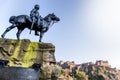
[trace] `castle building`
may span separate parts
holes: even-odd
[[[110,67],[111,69],[111,65],[109,65],[108,61],[98,60],[100,61],[96,61],[96,65],[106,67]]]

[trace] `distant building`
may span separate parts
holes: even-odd
[[[106,67],[110,67],[111,69],[111,65],[109,65],[108,61],[98,60],[100,61],[96,61],[96,65]]]

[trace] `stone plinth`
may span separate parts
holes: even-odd
[[[46,43],[32,42],[30,40],[26,39],[20,40],[6,39],[0,38],[0,60],[9,60],[8,66],[11,67],[16,67],[31,68],[34,63],[40,64],[42,65],[41,69],[42,71],[40,72],[42,72],[41,76],[42,74],[41,78],[48,77],[48,79],[50,75],[46,75],[47,74],[51,73],[49,74],[51,74],[52,71],[47,71],[44,69],[47,67],[51,68],[50,69],[51,70],[52,70],[51,67],[51,64],[57,63],[56,62],[54,54],[55,50],[55,46],[50,43]],[[44,73],[45,71],[47,72],[45,73]]]

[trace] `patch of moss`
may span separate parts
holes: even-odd
[[[24,54],[27,50],[29,45],[31,42],[29,40],[23,39],[21,45],[20,50],[20,54],[18,55],[18,59],[21,60],[24,55]]]
[[[19,40],[15,50],[13,55],[10,57],[14,58],[17,58],[19,54],[20,50],[20,48],[22,41],[20,39],[20,42]]]
[[[17,46],[15,46],[15,52],[14,50],[12,57],[11,55],[11,59],[9,65],[10,66],[12,66],[17,65],[13,62],[16,60],[17,60],[17,58],[20,52],[20,48],[22,41],[20,40],[18,41],[17,42]]]
[[[24,55],[22,61],[22,67],[31,67],[33,65],[34,61],[37,56],[38,44],[39,43],[33,42],[31,43],[30,44],[27,50],[27,51]]]

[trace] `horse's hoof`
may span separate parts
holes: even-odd
[[[38,41],[41,42],[41,40]]]
[[[2,38],[5,38],[3,37],[5,36],[1,35]]]

